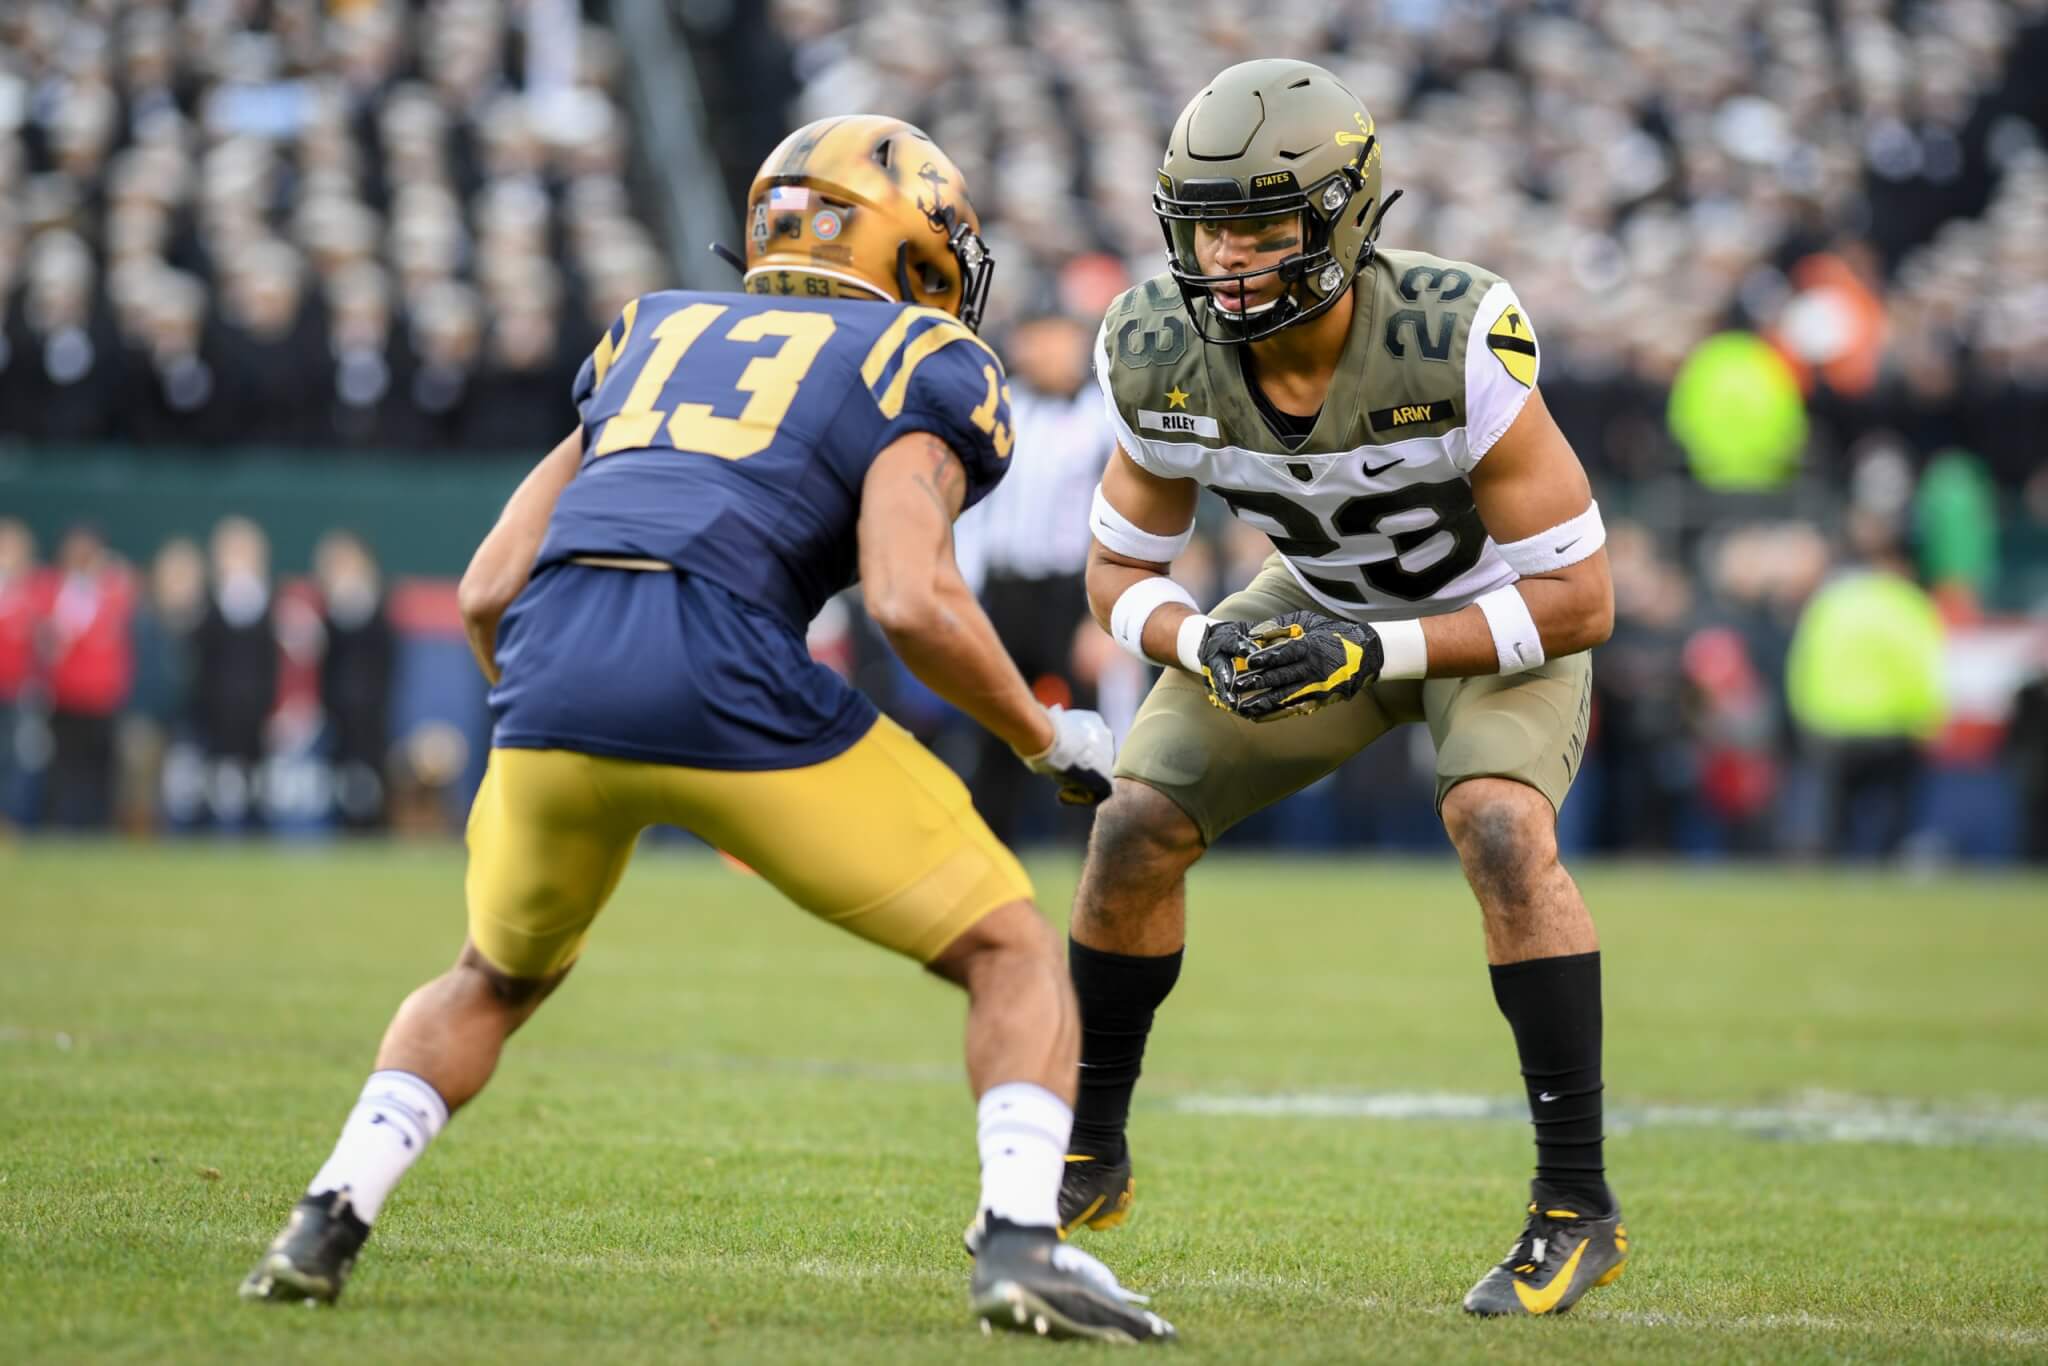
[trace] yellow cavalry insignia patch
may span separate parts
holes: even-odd
[[[1487,345],[1513,379],[1526,387],[1532,387],[1536,376],[1537,353],[1532,331],[1518,307],[1508,307],[1488,331]]]

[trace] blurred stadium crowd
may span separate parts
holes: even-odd
[[[612,91],[617,61],[604,29],[581,31],[571,5],[566,36],[511,24],[500,0],[449,0],[429,6],[311,0],[27,0],[0,9],[0,434],[53,443],[115,439],[194,446],[255,445],[515,449],[562,422],[563,398],[589,343],[625,300],[664,282],[664,258],[633,211],[625,185],[629,124]]]
[[[1149,680],[1086,619],[1079,584],[1088,497],[1110,444],[1089,370],[1094,318],[1117,289],[1160,268],[1161,237],[1147,200],[1168,124],[1207,74],[1251,55],[1307,55],[1336,69],[1373,108],[1400,203],[1383,240],[1482,262],[1516,282],[1543,341],[1543,391],[1593,474],[1612,529],[1618,631],[1599,657],[1594,741],[1562,834],[1573,848],[1747,853],[1912,850],[2048,856],[2048,233],[2048,0],[1735,0],[1711,7],[1649,0],[1274,0],[957,0],[940,23],[908,0],[668,0],[669,31],[695,72],[730,198],[789,125],[827,113],[874,109],[919,121],[963,164],[1000,261],[989,330],[1014,372],[1021,458],[1000,493],[962,522],[961,558],[1040,692],[1128,720]],[[531,449],[565,425],[568,379],[602,325],[702,244],[653,240],[627,85],[607,6],[540,0],[91,0],[13,6],[0,17],[0,442],[406,449]],[[377,826],[403,791],[459,787],[447,734],[405,720],[409,649],[462,664],[443,617],[404,608],[350,535],[251,595],[257,528],[231,520],[204,550],[176,539],[141,574],[82,531],[43,548],[0,531],[0,807],[20,820],[228,826],[309,808],[278,756],[317,764],[319,823]],[[847,598],[813,628],[813,650],[855,678],[965,773],[1003,834],[1073,839],[1083,823],[1014,802],[1013,762],[903,673]],[[1246,828],[1233,842],[1435,848],[1425,757],[1399,736]],[[1205,504],[1202,535],[1175,571],[1206,604],[1242,584],[1270,548],[1262,535]],[[282,671],[220,663],[225,626],[268,638]],[[268,728],[222,728],[270,699]],[[481,743],[473,697],[453,728]]]
[[[1330,67],[1365,99],[1385,147],[1387,183],[1407,191],[1386,222],[1385,242],[1485,264],[1515,282],[1544,343],[1544,385],[1563,426],[1596,473],[1658,473],[1664,397],[1692,348],[1713,332],[1742,326],[1775,338],[1808,383],[1822,431],[1809,461],[1820,472],[1870,424],[1908,431],[1920,446],[1966,445],[2015,487],[2040,464],[2029,436],[2048,415],[2048,121],[2048,5],[2039,0],[1731,0],[1706,6],[1647,0],[1393,0],[1368,5],[1290,0],[1255,6],[1211,0],[960,0],[934,25],[912,0],[773,0],[766,32],[748,7],[683,0],[719,57],[704,68],[715,121],[742,120],[749,91],[795,88],[789,121],[863,108],[920,122],[963,167],[1002,261],[999,293],[1014,304],[1028,275],[1055,276],[1095,252],[1139,279],[1160,269],[1161,232],[1148,207],[1154,172],[1172,120],[1208,74],[1256,55],[1305,55]],[[752,171],[748,147],[734,146],[726,164],[737,185]]]

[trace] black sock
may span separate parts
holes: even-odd
[[[1581,1212],[1604,1215],[1615,1207],[1604,1177],[1602,1117],[1600,954],[1595,952],[1532,960],[1490,967],[1494,995],[1514,1034],[1531,1111],[1537,1150],[1536,1184],[1540,1200],[1562,1199],[1590,1207]]]
[[[1161,956],[1133,956],[1097,950],[1069,938],[1070,972],[1079,1003],[1082,1029],[1081,1066],[1071,1149],[1113,1161],[1125,1154],[1125,1130],[1133,1089],[1140,1075],[1144,1051],[1156,1008],[1170,993],[1180,973],[1184,950]]]

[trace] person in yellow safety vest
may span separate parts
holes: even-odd
[[[1933,601],[1890,557],[1880,556],[1827,582],[1808,602],[1795,629],[1787,665],[1788,702],[1795,723],[1816,742],[1822,758],[1827,797],[1826,849],[1832,856],[1849,852],[1857,809],[1867,800],[1881,804],[1878,852],[1894,853],[1913,829],[1915,799],[1924,765],[1923,744],[1938,733],[1947,715],[1942,685],[1943,626]]]

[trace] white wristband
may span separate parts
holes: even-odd
[[[1199,652],[1201,642],[1208,629],[1216,620],[1199,612],[1184,619],[1178,630],[1176,641],[1176,655],[1182,668],[1199,679],[1203,672]]]
[[[1544,663],[1546,658],[1537,628],[1523,595],[1511,584],[1484,594],[1475,602],[1485,616],[1497,650],[1498,672],[1505,675],[1526,671]]]
[[[1154,662],[1142,649],[1143,628],[1155,611],[1166,603],[1180,603],[1195,611],[1197,605],[1191,594],[1179,584],[1162,575],[1152,575],[1139,580],[1121,594],[1111,609],[1110,634],[1123,648],[1143,661]]]
[[[1098,484],[1091,503],[1090,530],[1095,540],[1114,553],[1152,563],[1169,564],[1185,550],[1195,532],[1193,520],[1182,534],[1166,536],[1148,532],[1131,522],[1114,508]]]
[[[1420,620],[1404,619],[1370,624],[1381,640],[1384,661],[1378,677],[1388,681],[1417,680],[1427,677],[1427,647]]]

